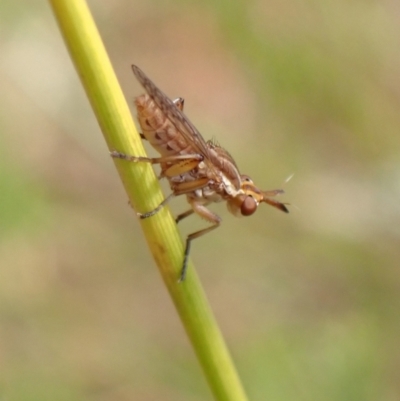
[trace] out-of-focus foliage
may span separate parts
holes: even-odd
[[[291,211],[288,217],[265,205],[252,218],[234,219],[221,204],[213,207],[224,219],[223,227],[194,243],[192,255],[252,400],[299,400],[354,401],[397,400],[400,396],[398,377],[399,356],[400,216],[400,50],[400,9],[396,2],[318,1],[174,2],[92,1],[90,5],[128,101],[141,92],[131,73],[130,64],[138,64],[170,97],[185,96],[187,114],[207,139],[214,137],[233,154],[240,168],[266,189],[284,186]],[[211,397],[131,211],[94,118],[47,4],[3,1],[0,16],[0,81],[1,89],[0,126],[0,390],[5,399],[34,400],[197,400]],[[193,216],[182,224],[183,235],[205,225]],[[176,213],[186,208],[184,200],[178,200],[171,206]]]

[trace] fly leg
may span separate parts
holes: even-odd
[[[137,216],[138,215],[140,219],[145,219],[152,216],[156,214],[176,195],[173,193],[172,193],[167,197],[154,209],[150,211],[145,213],[141,213],[137,212]]]
[[[194,210],[192,209],[190,209],[185,212],[180,214],[176,217],[175,222],[178,223],[185,218],[189,216],[194,213]]]
[[[177,224],[185,218],[193,214],[194,212],[193,208],[188,210],[180,214],[176,217],[175,221]],[[206,202],[208,203],[206,203],[202,205],[206,206],[211,202]]]
[[[128,155],[118,151],[111,151],[110,154],[113,158],[117,158],[125,160],[131,162],[147,162],[153,164],[168,163],[177,162],[187,160],[197,161],[195,167],[196,167],[199,162],[203,160],[203,156],[196,154],[190,154],[176,155],[154,158],[140,156],[136,156]],[[188,170],[184,170],[183,173],[191,170],[193,167]]]
[[[131,162],[147,162],[152,164],[167,163],[171,163],[171,165],[163,171],[162,177],[174,177],[172,176],[183,174],[195,168],[203,160],[203,156],[196,154],[175,155],[155,158],[151,158],[139,156],[126,155],[126,154],[116,151],[109,152],[113,158],[117,158]],[[154,209],[145,213],[136,213],[142,219],[144,219],[153,216],[158,212],[174,197],[188,192],[192,190],[193,184],[197,187],[201,187],[207,184],[194,181],[191,184],[190,188],[186,188],[185,183],[182,183],[181,188],[177,188]]]
[[[142,213],[137,213],[140,218],[143,219],[150,217],[154,215],[164,207],[173,197],[185,194],[194,190],[202,188],[208,184],[208,178],[204,178],[197,180],[186,183],[185,182],[177,184],[173,187],[173,192],[159,204],[156,208],[151,211],[141,214]],[[191,209],[181,215],[179,215],[175,221],[179,222],[178,218],[182,219],[193,213],[193,209]]]
[[[191,247],[191,243],[194,239],[198,238],[203,235],[208,233],[217,228],[218,228],[222,220],[219,216],[212,212],[204,206],[204,204],[197,203],[195,200],[189,200],[194,212],[206,220],[213,224],[213,225],[204,229],[192,233],[187,236],[184,254],[184,258],[180,277],[179,282],[184,281],[186,276],[188,259]],[[185,212],[185,217],[191,213]]]

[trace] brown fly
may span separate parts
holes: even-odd
[[[181,273],[180,281],[184,280],[186,275],[188,258],[192,240],[212,231],[220,225],[222,219],[206,207],[211,203],[226,201],[228,209],[231,213],[237,216],[248,216],[254,213],[260,203],[266,203],[288,213],[286,205],[272,198],[279,194],[283,194],[283,189],[264,191],[257,188],[249,176],[241,174],[231,155],[214,141],[205,141],[200,133],[183,113],[184,100],[180,98],[172,101],[149,79],[141,69],[133,65],[133,72],[147,93],[140,96],[135,99],[139,122],[143,132],[142,137],[148,140],[153,147],[160,153],[161,157],[151,158],[127,155],[116,151],[110,152],[113,157],[135,162],[147,162],[161,165],[161,177],[168,179],[172,193],[158,206],[154,210],[138,215],[143,219],[155,215],[173,196],[184,195],[192,208],[176,217],[176,223],[194,213],[213,224],[187,236]]]

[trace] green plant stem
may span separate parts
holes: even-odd
[[[246,396],[226,346],[193,267],[190,262],[188,274],[184,283],[178,283],[183,255],[183,246],[174,221],[167,207],[155,215],[140,222],[148,244],[199,360],[216,400],[223,401],[246,401]],[[145,155],[140,138],[134,125],[127,105],[96,27],[86,3],[82,0],[49,0],[52,7],[71,57],[74,63],[110,150],[117,150],[127,154],[140,156]],[[119,160],[114,161],[134,210],[145,211],[154,209],[164,198],[151,166],[146,163],[130,163]]]

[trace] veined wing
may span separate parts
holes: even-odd
[[[210,152],[206,142],[200,133],[188,119],[175,105],[150,79],[140,68],[135,65],[132,65],[132,69],[135,75],[146,91],[169,120],[192,147],[195,152],[204,156],[205,162],[211,170],[215,170],[215,167],[210,160],[209,153]]]

